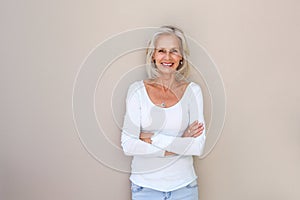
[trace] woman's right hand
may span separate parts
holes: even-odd
[[[152,142],[151,137],[155,134],[153,133],[145,132],[141,132],[139,138],[141,140],[147,143],[152,144]]]
[[[184,137],[193,137],[195,138],[199,136],[203,133],[204,127],[203,123],[199,123],[197,120],[195,121],[191,124],[188,127],[185,131],[183,135],[181,136]]]

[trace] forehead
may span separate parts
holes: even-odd
[[[179,38],[175,35],[171,34],[163,34],[158,36],[155,42],[155,47],[158,48],[179,48],[180,46],[180,42]]]

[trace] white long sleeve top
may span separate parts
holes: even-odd
[[[127,95],[126,102],[126,112],[124,120],[121,139],[121,143],[124,153],[129,156],[133,156],[131,167],[131,173],[130,180],[134,183],[141,186],[146,187],[165,192],[175,190],[187,185],[197,178],[193,165],[193,155],[200,156],[203,152],[206,138],[205,131],[197,138],[189,137],[181,137],[188,126],[196,120],[204,124],[203,107],[203,101],[202,92],[200,86],[193,82],[189,83],[181,99],[173,106],[166,108],[159,107],[153,103],[149,97],[143,81],[137,81],[130,85]],[[151,144],[141,141],[139,138],[141,132],[149,132],[154,133]],[[168,156],[164,156],[165,151],[173,152],[177,155]]]

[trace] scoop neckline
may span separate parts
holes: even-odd
[[[185,90],[182,96],[179,101],[175,104],[169,107],[161,107],[153,103],[149,95],[148,94],[145,83],[144,84],[144,80],[141,80],[142,86],[143,84],[143,89],[145,93],[147,99],[152,105],[152,106],[162,109],[171,109],[179,105],[184,98],[185,98],[187,91],[192,83],[193,82],[189,82],[185,89]]]

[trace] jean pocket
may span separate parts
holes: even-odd
[[[131,183],[131,191],[134,193],[139,192],[144,188],[141,186],[137,185],[132,182]]]
[[[186,187],[189,188],[194,188],[198,186],[197,180],[194,180],[194,181],[187,185]]]

